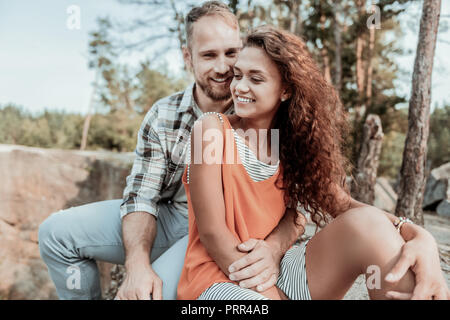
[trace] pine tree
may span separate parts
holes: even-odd
[[[440,15],[441,0],[424,0],[417,48],[412,81],[412,86],[408,117],[408,128],[403,155],[403,160],[401,168],[401,176],[399,185],[397,206],[396,207],[396,216],[405,216],[422,225],[424,224],[422,209],[422,205],[426,178],[425,174],[427,151],[427,143],[429,132],[429,118],[431,95],[431,82],[434,56]]]

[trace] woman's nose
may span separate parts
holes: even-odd
[[[249,90],[248,85],[247,85],[245,80],[242,79],[238,81],[235,87],[235,90],[242,93],[250,91]]]

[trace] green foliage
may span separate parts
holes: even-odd
[[[8,105],[0,109],[0,143],[7,144],[16,144],[39,147],[50,148],[71,149],[79,147],[80,143],[83,120],[83,116],[72,114],[67,114],[62,112],[46,111],[39,115],[33,115],[24,111],[19,107],[12,105]]]
[[[6,144],[17,144],[23,134],[22,120],[24,117],[24,112],[19,108],[13,105],[9,105],[0,110],[0,142]]]
[[[140,114],[145,114],[156,101],[162,98],[182,89],[186,86],[186,81],[174,79],[168,76],[166,72],[157,69],[151,66],[150,60],[143,61],[136,69],[118,62],[120,57],[113,43],[114,41],[110,35],[112,26],[108,19],[98,19],[98,30],[94,31],[90,33],[89,51],[89,63],[90,67],[96,70],[98,77],[95,84],[96,90],[96,101],[100,103],[103,111],[114,113],[119,110],[126,109],[128,113],[136,112]]]
[[[383,137],[382,149],[379,161],[379,165],[377,173],[378,176],[386,176],[391,178],[396,179],[399,173],[402,162],[402,158],[404,146],[406,135],[403,133],[395,131],[391,131]]]
[[[45,111],[42,115],[35,116],[23,111],[21,108],[10,105],[0,109],[0,143],[5,144],[15,144],[47,148],[73,149],[78,148],[80,144],[83,119],[80,115],[68,114],[56,112]]]
[[[140,93],[136,100],[136,111],[140,113],[146,113],[155,102],[160,99],[174,93],[175,92],[183,90],[188,83],[183,79],[174,80],[160,72],[150,68],[150,63],[147,61],[143,63],[142,62],[140,70],[136,74],[136,79],[138,80],[137,91]]]
[[[382,120],[384,125],[389,126],[388,132],[384,135],[378,170],[378,176],[386,176],[395,179],[398,177],[402,161],[404,145],[408,128],[408,109],[401,109],[399,110],[390,110]],[[450,162],[450,105],[445,105],[442,107],[436,107],[430,117],[429,126],[429,133],[427,159],[429,165],[431,169],[435,168],[445,163]]]
[[[445,163],[450,162],[450,105],[446,104],[443,108],[435,108],[430,118],[430,130],[428,144],[428,150],[427,159],[430,164],[430,167],[433,168],[437,167]]]
[[[16,144],[36,147],[66,149],[78,149],[80,146],[84,117],[77,114],[68,114],[56,111],[46,111],[39,115],[32,115],[13,105],[8,105],[0,109],[0,144]],[[103,149],[117,151],[133,151],[135,147],[138,130],[143,119],[143,115],[140,115],[134,112],[130,113],[125,110],[120,110],[106,114],[97,114],[92,117],[90,133],[88,139],[88,149]]]
[[[121,109],[107,114],[97,114],[93,116],[88,137],[88,142],[87,144],[89,149],[103,149],[122,152],[128,152],[133,151],[136,145],[137,137],[137,133],[144,116],[122,109]]]

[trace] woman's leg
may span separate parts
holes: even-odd
[[[374,207],[363,207],[349,210],[340,215],[310,240],[306,249],[306,270],[309,290],[312,299],[342,299],[360,274],[366,274],[366,284],[371,299],[386,299],[385,292],[392,290],[406,292],[412,292],[415,284],[414,275],[410,269],[401,280],[394,285],[384,281],[384,278],[399,258],[404,241],[390,221],[380,210]]]

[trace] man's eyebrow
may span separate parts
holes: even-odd
[[[208,50],[200,51],[199,52],[200,54],[215,53],[217,52],[217,50],[211,49],[206,49]]]
[[[200,54],[215,53],[219,52],[219,50],[215,49],[205,49],[207,50],[199,51]],[[224,51],[227,52],[231,52],[229,51],[235,52],[240,51],[240,47],[236,47],[234,48],[229,48]]]

